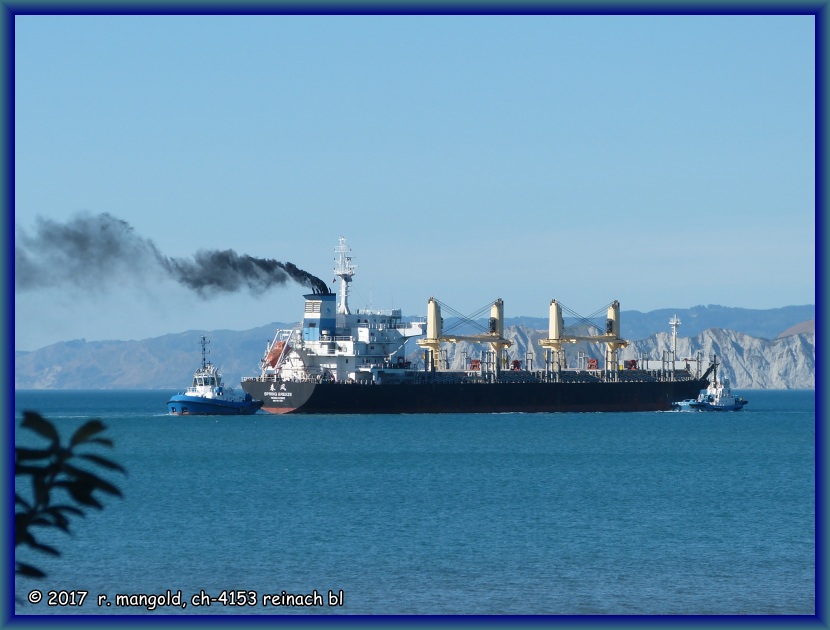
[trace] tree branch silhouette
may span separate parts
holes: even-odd
[[[91,419],[74,432],[65,446],[61,444],[60,436],[55,426],[36,412],[24,411],[20,427],[31,430],[50,442],[45,448],[15,448],[15,476],[31,478],[31,494],[27,499],[17,490],[15,496],[15,550],[20,545],[58,557],[60,553],[55,547],[40,542],[35,535],[35,528],[56,528],[70,534],[70,516],[85,516],[85,508],[104,509],[97,492],[122,497],[119,488],[97,475],[99,468],[127,474],[122,466],[97,454],[85,450],[88,446],[113,447],[113,441],[101,435],[107,427],[98,419]],[[38,568],[16,559],[15,570],[17,575],[42,579],[46,574]],[[94,473],[78,466],[86,463],[92,466]]]

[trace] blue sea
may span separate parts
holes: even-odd
[[[102,418],[115,448],[94,451],[125,466],[128,475],[106,474],[123,491],[123,498],[103,496],[104,508],[72,521],[72,534],[45,531],[41,539],[61,549],[60,558],[23,549],[17,557],[47,571],[46,579],[16,579],[16,615],[814,615],[816,606],[815,391],[746,391],[738,392],[751,402],[744,411],[720,414],[698,412],[329,416],[170,417],[164,405],[172,391],[16,391],[16,444],[41,445],[37,435],[19,428],[23,410],[36,410],[55,423],[65,438],[87,418]],[[28,599],[33,589],[44,596],[37,604]]]

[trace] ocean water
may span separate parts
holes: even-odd
[[[24,550],[18,556],[48,572],[45,580],[16,579],[16,615],[249,615],[304,614],[433,615],[812,615],[815,611],[815,407],[813,391],[743,391],[749,407],[737,413],[499,414],[336,416],[171,417],[165,414],[169,392],[17,391],[15,401],[18,426],[24,409],[37,410],[58,425],[63,437],[91,416],[103,419],[116,447],[98,451],[127,467],[128,476],[108,475],[123,490],[123,499],[104,496],[105,508],[73,521],[71,536],[58,532],[42,535],[63,552],[59,558]],[[16,444],[38,444],[36,435],[17,428]],[[35,605],[27,599],[34,589],[44,596]]]

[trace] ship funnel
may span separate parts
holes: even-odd
[[[620,338],[620,302],[616,300],[608,307],[606,325],[606,334],[618,339]]]
[[[549,327],[549,334],[548,338],[552,340],[561,340],[564,327],[563,317],[561,307],[555,299],[553,299],[550,304]]]
[[[428,301],[427,316],[427,327],[426,340],[437,340],[442,334],[442,320],[440,306],[433,296]]]

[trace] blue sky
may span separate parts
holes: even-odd
[[[808,16],[19,16],[15,17],[15,224],[31,235],[39,217],[67,223],[80,212],[122,218],[167,256],[188,257],[200,249],[225,249],[294,264],[330,282],[338,236],[346,236],[358,266],[352,293],[352,307],[402,308],[405,314],[424,314],[430,295],[468,314],[500,296],[507,316],[546,316],[551,298],[586,316],[617,298],[625,312],[710,304],[759,309],[815,303],[815,18]],[[168,280],[141,281],[127,271],[92,290],[69,286],[15,293],[15,348],[27,351],[65,339],[138,339],[193,329],[243,329],[301,318],[303,286],[290,284],[253,296],[246,292],[205,300]]]

